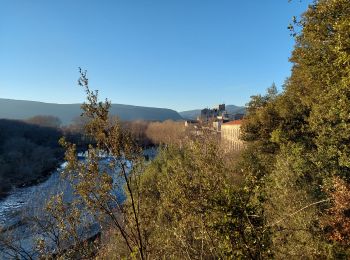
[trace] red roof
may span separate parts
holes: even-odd
[[[242,120],[232,120],[234,121],[230,121],[223,124],[224,125],[240,125],[242,122]]]

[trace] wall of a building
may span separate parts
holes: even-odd
[[[228,147],[227,148],[231,150],[238,151],[244,148],[244,144],[242,140],[240,140],[240,125],[232,125],[228,124],[228,125],[223,124],[221,127],[221,139],[224,145]]]

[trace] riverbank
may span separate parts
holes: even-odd
[[[56,169],[59,164],[63,159],[64,153],[64,149],[58,144],[59,140],[63,135],[62,129],[41,126],[18,120],[14,120],[0,119],[0,196],[2,199],[7,196],[16,188],[32,185],[45,178],[51,172]]]
[[[51,175],[64,161],[60,159],[55,166],[49,169],[47,169],[43,172],[37,175],[33,179],[29,178],[29,180],[26,180],[22,182],[20,180],[16,183],[12,183],[4,188],[2,185],[1,189],[2,189],[0,193],[0,201],[4,200],[7,197],[15,190],[20,188],[24,188],[32,186],[37,185],[46,181]]]

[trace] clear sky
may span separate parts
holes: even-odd
[[[252,94],[263,93],[274,81],[279,88],[290,73],[291,64],[288,62],[294,42],[287,28],[294,15],[298,15],[305,11],[310,1],[264,0],[55,0],[0,0],[0,98],[8,98],[60,103],[78,103],[84,101],[84,92],[76,86],[79,66],[87,69],[92,89],[99,89],[101,98],[107,97],[114,103],[170,108],[180,111],[210,106],[223,102],[227,104],[245,105]]]

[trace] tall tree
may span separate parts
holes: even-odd
[[[285,84],[283,93],[271,98],[269,93],[265,96],[255,96],[249,104],[247,117],[243,127],[243,136],[251,147],[255,147],[256,163],[264,166],[261,170],[266,175],[267,211],[274,234],[273,239],[276,257],[336,257],[343,250],[348,250],[345,244],[338,246],[333,236],[325,236],[329,229],[335,228],[336,219],[327,223],[334,223],[326,228],[322,225],[324,214],[337,211],[337,223],[350,221],[346,209],[337,210],[337,195],[332,193],[339,183],[338,176],[349,183],[350,159],[350,104],[350,36],[350,2],[346,0],[319,0],[310,5],[299,21],[294,20],[294,34],[296,42],[291,59],[293,63],[292,74]],[[332,210],[325,209],[332,206]]]

